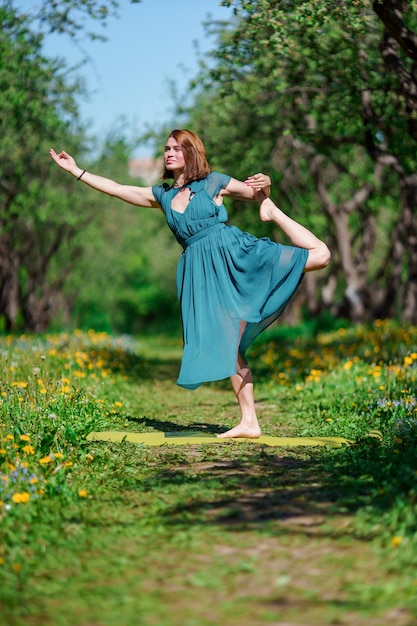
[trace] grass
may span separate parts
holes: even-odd
[[[259,416],[265,434],[314,436],[341,435],[358,443],[342,449],[312,448],[271,448],[251,442],[231,441],[205,445],[147,447],[139,444],[87,442],[86,437],[91,430],[162,431],[188,430],[218,433],[237,421],[237,408],[227,381],[204,386],[193,393],[175,386],[181,349],[179,340],[158,338],[115,338],[99,333],[64,333],[42,337],[1,337],[0,350],[4,362],[0,393],[0,609],[4,626],[201,626],[217,624],[251,626],[266,624],[412,626],[417,624],[417,513],[416,400],[417,329],[380,321],[373,325],[317,332],[314,326],[294,329],[275,327],[251,351]]]

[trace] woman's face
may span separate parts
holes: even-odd
[[[167,170],[182,170],[185,166],[185,161],[182,149],[175,138],[171,136],[169,137],[165,146],[164,154],[164,158],[165,166]]]

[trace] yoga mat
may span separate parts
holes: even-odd
[[[256,439],[241,438],[225,439],[220,439],[215,436],[206,434],[199,432],[181,431],[173,432],[162,432],[158,431],[145,433],[141,433],[121,431],[103,431],[101,432],[91,432],[87,437],[88,441],[130,442],[142,444],[148,446],[177,445],[202,444],[216,444],[232,441],[266,445],[280,447],[296,447],[305,446],[310,447],[325,446],[335,448],[340,448],[346,445],[352,445],[354,441],[341,437],[332,436],[326,437],[277,437],[264,435]]]

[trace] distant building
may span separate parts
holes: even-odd
[[[131,177],[140,179],[146,185],[152,185],[161,182],[160,178],[163,170],[163,158],[154,159],[150,157],[143,157],[129,160],[129,174]]]

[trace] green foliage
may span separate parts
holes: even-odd
[[[0,190],[1,227],[0,244],[2,295],[0,299],[0,315],[5,315],[9,327],[15,325],[20,314],[27,328],[45,327],[55,312],[53,298],[65,278],[72,258],[77,250],[68,246],[76,231],[90,219],[86,208],[75,202],[74,186],[68,185],[63,193],[58,193],[55,181],[58,177],[48,158],[49,147],[66,136],[69,148],[81,149],[84,145],[80,138],[75,98],[79,91],[78,85],[65,83],[58,65],[42,55],[42,38],[30,31],[30,22],[1,6],[0,13],[2,28],[0,38],[1,55],[3,60],[0,70],[0,86],[3,95],[0,106],[0,130],[3,138],[0,150],[0,175],[2,182]]]
[[[135,207],[83,187],[79,191],[81,206],[89,206],[89,211],[94,212],[94,221],[86,228],[78,232],[76,241],[82,252],[67,281],[64,289],[68,310],[60,324],[112,332],[139,333],[151,327],[168,330],[172,327],[179,328],[179,315],[176,292],[175,267],[181,249],[167,228],[161,211]],[[120,129],[116,129],[104,140],[101,152],[95,161],[87,164],[88,169],[126,184],[141,184],[141,181],[132,180],[127,173],[127,165],[132,146],[124,139]]]

